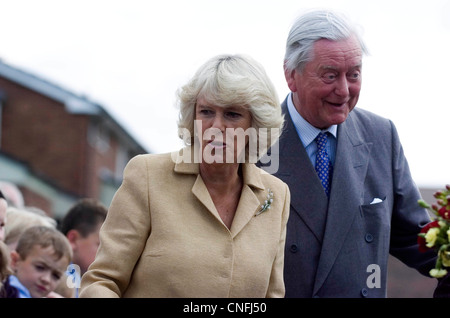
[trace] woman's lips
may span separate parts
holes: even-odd
[[[208,142],[208,144],[210,147],[217,148],[225,148],[226,146],[226,144],[222,142],[218,141],[212,141]]]

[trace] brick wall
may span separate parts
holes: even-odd
[[[89,117],[82,115],[72,115],[66,112],[63,105],[53,100],[8,81],[0,78],[0,85],[6,93],[7,99],[3,102],[2,141],[1,145],[3,151],[20,160],[26,162],[38,175],[42,174],[64,190],[74,193],[84,194],[83,191],[85,183],[83,169],[87,148],[86,134]]]
[[[117,147],[118,149],[118,144],[117,140],[114,135],[110,135],[109,141],[109,145],[106,150],[100,151],[89,144],[88,146],[89,150],[87,155],[90,157],[85,159],[87,163],[84,168],[85,178],[85,189],[89,196],[98,198],[100,194],[100,180],[99,178],[102,170],[107,169],[113,174],[115,170]]]
[[[6,92],[6,99],[3,103],[1,146],[3,151],[12,157],[28,164],[35,173],[65,191],[81,197],[98,197],[100,182],[99,177],[101,169],[107,169],[114,173],[116,156],[118,145],[117,137],[111,132],[109,136],[109,147],[100,151],[92,143],[88,142],[88,135],[89,125],[97,125],[89,115],[78,115],[68,113],[62,104],[28,89],[4,79],[0,77],[0,87]]]
[[[24,198],[24,202],[25,202],[27,206],[36,207],[37,207],[42,210],[48,215],[53,218],[52,207],[51,202],[47,199],[41,196],[25,187],[21,187],[20,189]]]

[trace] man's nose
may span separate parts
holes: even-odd
[[[347,78],[344,76],[343,76],[339,78],[339,79],[336,83],[335,93],[339,96],[348,96],[349,94],[349,87]]]

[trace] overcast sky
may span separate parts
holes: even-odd
[[[225,53],[242,53],[250,55],[263,64],[276,87],[281,102],[288,92],[282,69],[285,42],[290,26],[299,13],[308,8],[334,8],[344,13],[361,26],[370,54],[363,61],[363,85],[358,106],[393,120],[399,132],[414,178],[419,186],[441,187],[450,182],[450,0],[414,0],[341,1],[299,0],[220,0],[108,1],[92,0],[0,0],[0,58],[5,62],[41,77],[100,104],[149,151],[158,153],[176,150],[182,145],[177,136],[175,97],[176,90],[187,81],[201,64],[214,55]]]

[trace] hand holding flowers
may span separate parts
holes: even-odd
[[[432,249],[436,250],[438,256],[435,268],[430,271],[430,276],[438,278],[445,276],[448,272],[445,267],[450,267],[450,185],[447,185],[445,190],[439,191],[434,194],[434,196],[437,200],[437,204],[430,205],[423,200],[418,201],[419,205],[431,211],[435,216],[434,220],[425,226],[418,235],[419,250],[423,252]]]

